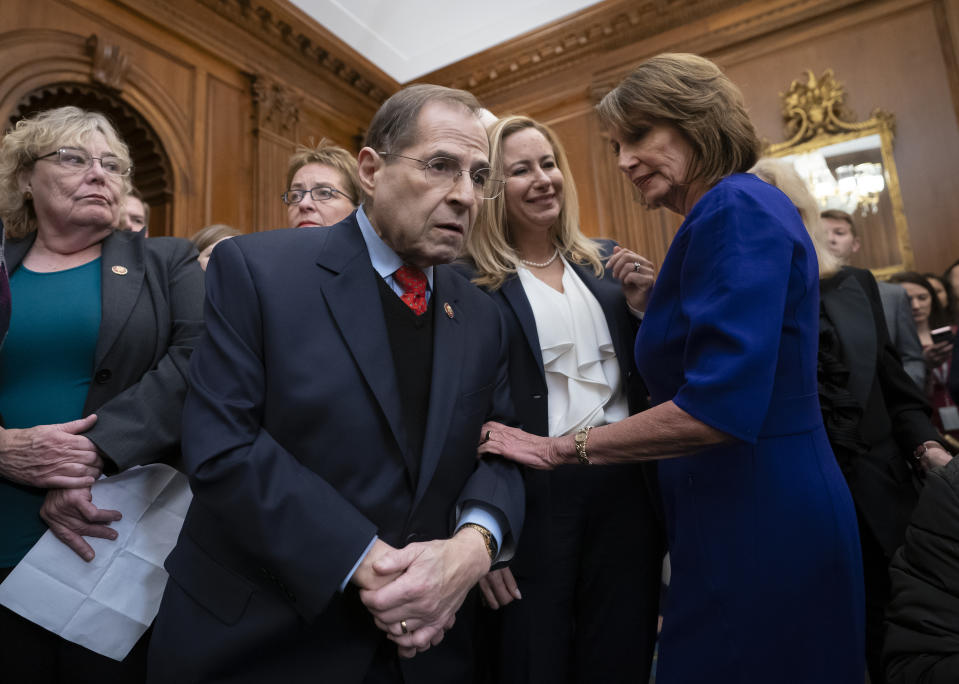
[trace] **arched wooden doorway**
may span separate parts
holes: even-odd
[[[116,127],[120,136],[129,147],[134,167],[133,182],[151,208],[150,224],[150,235],[172,235],[173,199],[173,186],[170,160],[158,136],[142,115],[105,88],[94,85],[77,83],[59,83],[38,88],[22,98],[10,117],[11,126],[21,119],[43,110],[70,105],[104,114]]]

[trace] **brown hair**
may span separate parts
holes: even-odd
[[[481,106],[475,96],[467,91],[429,84],[417,84],[402,89],[386,100],[376,113],[371,121],[365,137],[364,146],[379,152],[395,153],[409,147],[415,143],[418,132],[417,120],[420,112],[425,105],[432,102],[442,102],[453,105],[459,105],[479,117]]]
[[[85,111],[72,105],[43,111],[17,122],[15,128],[7,133],[0,144],[0,216],[4,223],[6,235],[11,238],[22,238],[37,229],[37,218],[32,200],[25,197],[19,185],[22,176],[32,170],[39,157],[65,146],[79,145],[92,134],[98,132],[103,135],[112,153],[125,162],[130,163],[129,151],[108,119],[100,113]],[[121,184],[117,197],[122,198],[131,190],[131,182],[129,175],[120,177]]]
[[[720,70],[713,62],[694,54],[666,53],[654,57],[640,64],[597,104],[596,111],[603,125],[619,132],[628,139],[638,137],[640,131],[651,123],[668,123],[677,127],[693,146],[693,158],[685,182],[701,179],[708,188],[729,174],[746,172],[759,158],[761,143],[746,110],[741,92]]]
[[[931,298],[931,308],[928,323],[930,329],[933,329],[951,324],[949,313],[943,309],[936,294],[935,290],[926,278],[917,272],[911,271],[896,272],[888,278],[888,282],[897,284],[908,283],[923,287],[929,294]]]
[[[846,222],[849,226],[853,237],[859,238],[858,230],[853,218],[850,214],[842,210],[836,209],[828,209],[820,212],[820,218],[838,220]]]
[[[348,151],[324,138],[314,147],[298,145],[294,153],[289,160],[286,188],[289,189],[297,172],[303,167],[309,164],[319,164],[327,166],[339,172],[343,179],[344,186],[342,190],[354,206],[358,205],[362,196],[360,188],[356,158]]]
[[[242,234],[240,231],[226,224],[213,224],[203,228],[189,238],[198,251],[196,252],[202,252],[211,245],[224,238],[235,237]]]
[[[523,130],[531,128],[540,132],[551,146],[558,168],[564,179],[563,204],[556,223],[550,230],[552,241],[566,258],[577,263],[591,265],[597,277],[601,277],[604,271],[597,245],[584,235],[579,228],[579,209],[577,193],[566,153],[554,131],[547,126],[525,116],[509,116],[496,121],[489,127],[491,176],[495,178],[506,178],[503,162],[503,144],[509,136]],[[476,267],[477,275],[473,280],[474,284],[494,290],[498,289],[510,274],[516,273],[520,260],[512,243],[507,216],[505,192],[501,192],[496,198],[483,201],[473,230],[469,232],[466,243],[466,250]]]

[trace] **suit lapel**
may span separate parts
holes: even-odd
[[[321,291],[346,344],[385,415],[401,452],[408,460],[406,431],[403,421],[395,370],[377,281],[378,275],[372,267],[359,227],[354,218],[328,230],[316,264],[332,276],[323,280]]]
[[[540,374],[545,385],[545,374],[542,357],[542,352],[536,328],[535,316],[518,275],[510,275],[501,287],[501,293],[513,311],[518,321],[532,353],[537,362]]]
[[[877,355],[876,331],[876,323],[873,319],[871,303],[859,282],[852,274],[848,274],[838,287],[823,296],[822,303],[839,336],[843,351],[843,361],[850,373],[847,389],[864,408],[874,380]]]
[[[137,250],[137,236],[114,232],[103,241],[101,257],[101,321],[95,356],[95,365],[100,364],[115,342],[131,313],[141,290],[145,275],[142,248]]]
[[[466,314],[459,305],[459,290],[462,285],[450,266],[439,265],[434,268],[433,307],[433,361],[428,416],[414,504],[414,508],[424,495],[435,471],[447,440],[452,415],[462,389],[461,370],[465,362],[465,337],[470,322],[464,320]],[[446,310],[447,303],[454,316],[449,316]]]

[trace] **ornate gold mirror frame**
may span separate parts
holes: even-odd
[[[827,69],[818,80],[811,71],[805,71],[805,80],[794,80],[787,92],[781,94],[786,141],[766,146],[766,155],[789,159],[807,183],[822,208],[840,208],[853,215],[863,247],[853,258],[852,265],[870,268],[876,276],[882,278],[896,271],[913,268],[913,255],[892,148],[895,131],[895,117],[877,108],[868,120],[855,123],[854,116],[845,106],[845,88],[835,79],[831,69]]]

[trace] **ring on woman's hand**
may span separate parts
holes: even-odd
[[[642,265],[638,262],[634,262],[633,265],[633,272],[639,272]]]
[[[488,442],[491,438],[491,430],[487,430],[483,440],[484,442]]]
[[[404,634],[405,635],[409,633],[409,632],[406,621],[402,620],[400,623],[400,627],[403,635]]]

